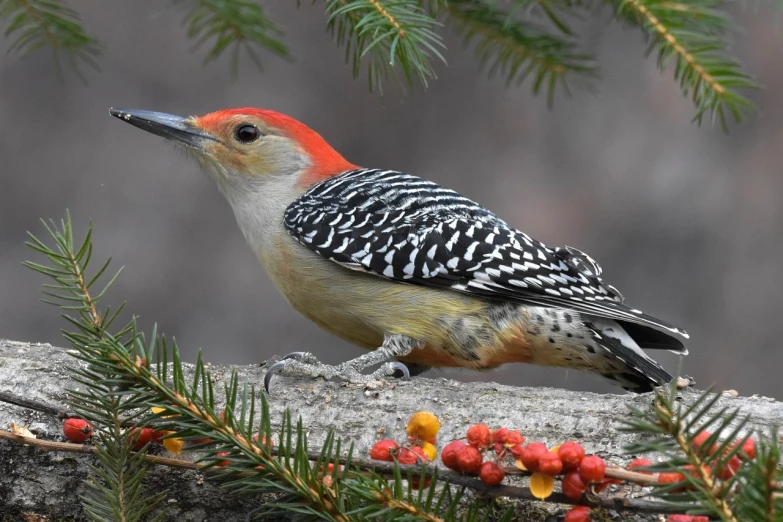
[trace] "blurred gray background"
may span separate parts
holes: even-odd
[[[693,337],[683,370],[700,384],[781,398],[783,353],[779,340],[783,308],[781,264],[783,257],[783,32],[767,6],[737,15],[747,31],[737,39],[737,55],[767,88],[752,95],[761,111],[729,134],[689,123],[695,111],[668,71],[660,75],[652,59],[645,59],[641,33],[610,23],[608,13],[577,26],[587,50],[597,55],[602,73],[598,92],[576,91],[572,99],[559,95],[551,111],[543,97],[532,97],[529,86],[506,88],[502,79],[487,80],[456,37],[447,36],[449,66],[438,67],[439,80],[407,96],[390,87],[384,100],[368,93],[364,79],[353,81],[343,55],[326,32],[322,7],[277,0],[263,3],[284,28],[295,59],[293,63],[264,54],[265,69],[259,73],[248,59],[241,62],[239,79],[233,81],[228,57],[202,67],[202,53],[193,53],[180,25],[182,14],[155,1],[109,2],[73,0],[89,28],[105,45],[101,73],[87,72],[90,84],[58,80],[49,51],[39,51],[23,60],[8,54],[0,63],[0,338],[62,344],[58,311],[39,302],[42,277],[20,266],[34,254],[24,246],[26,229],[43,235],[38,217],[61,217],[68,207],[80,231],[91,218],[95,223],[96,260],[109,256],[126,269],[112,291],[113,301],[125,300],[147,330],[156,320],[164,333],[175,336],[189,360],[202,348],[208,361],[236,364],[258,363],[275,354],[310,349],[332,364],[360,354],[361,350],[324,333],[290,308],[268,280],[242,237],[228,205],[197,166],[162,140],[109,117],[108,107],[144,108],[189,116],[235,106],[258,106],[288,113],[315,128],[354,164],[408,171],[445,184],[491,208],[512,224],[550,245],[567,244],[585,250],[603,265],[605,279],[623,291],[627,303],[686,328]],[[575,389],[617,391],[596,378],[556,369],[514,365],[489,373],[446,371],[440,375],[521,385],[553,385]],[[677,356],[655,353],[672,371],[677,367]]]

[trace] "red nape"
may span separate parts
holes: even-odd
[[[199,122],[203,128],[208,129],[222,126],[227,120],[243,115],[261,119],[271,126],[278,129],[284,134],[297,142],[312,159],[313,165],[305,174],[301,181],[303,185],[307,186],[345,171],[357,168],[357,166],[347,161],[316,132],[304,124],[289,116],[271,110],[246,107],[220,110],[198,118]]]

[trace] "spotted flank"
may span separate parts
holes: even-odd
[[[623,297],[616,289],[601,280],[601,267],[588,255],[572,247],[549,247],[514,228],[483,207],[451,190],[414,176],[394,171],[359,169],[345,172],[315,184],[285,210],[285,227],[294,238],[311,250],[348,268],[412,284],[449,288],[455,291],[486,297],[513,300],[532,306],[557,307],[633,325],[639,346],[684,352],[685,348],[681,340],[688,337],[684,331],[623,304]]]

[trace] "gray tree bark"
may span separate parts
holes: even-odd
[[[492,427],[504,426],[521,431],[530,440],[542,441],[549,446],[568,440],[578,440],[588,451],[620,464],[629,460],[622,448],[636,439],[636,435],[618,432],[618,420],[628,416],[628,405],[649,408],[651,395],[603,395],[546,388],[518,388],[483,382],[464,383],[442,378],[417,378],[408,382],[383,383],[369,387],[322,381],[275,377],[269,402],[273,421],[278,423],[285,408],[290,408],[294,418],[301,417],[313,449],[318,447],[328,429],[334,429],[340,437],[355,444],[357,455],[366,455],[370,446],[380,438],[404,439],[406,418],[420,409],[434,412],[442,422],[439,442],[464,437],[466,427],[480,421]],[[26,520],[22,514],[42,515],[51,520],[83,520],[78,497],[84,491],[83,480],[88,474],[87,465],[93,457],[86,455],[47,452],[0,439],[0,520]],[[67,390],[79,387],[69,379],[68,367],[79,363],[63,349],[44,344],[33,344],[0,340],[0,390],[63,409],[67,408]],[[146,484],[153,491],[169,490],[166,506],[169,520],[243,521],[259,500],[227,494],[195,472],[152,465]],[[39,438],[62,441],[61,422],[55,416],[0,402],[0,429],[8,429],[10,422],[27,425]],[[764,397],[724,397],[720,399],[720,406],[737,407],[750,416],[750,427],[766,431],[769,426],[783,422],[783,403]],[[238,371],[241,380],[261,384],[265,371],[265,365],[240,367],[210,366],[216,380],[228,378],[232,370]],[[526,507],[528,520],[544,520],[557,510],[556,505]],[[658,518],[626,516],[623,520],[654,520]],[[685,401],[692,399],[696,392],[686,391],[682,394]]]

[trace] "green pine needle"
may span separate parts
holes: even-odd
[[[657,55],[658,67],[663,69],[673,64],[675,80],[679,83],[683,94],[691,97],[696,108],[695,122],[701,124],[705,117],[713,123],[718,123],[725,131],[728,125],[727,117],[731,116],[737,122],[741,122],[747,112],[753,110],[754,105],[741,91],[760,87],[753,78],[743,71],[739,63],[727,56],[728,47],[727,36],[733,21],[722,9],[725,5],[724,0],[607,0],[613,5],[618,18],[643,29],[649,40],[648,53]]]
[[[747,426],[749,419],[735,409],[716,407],[720,396],[708,390],[687,404],[676,397],[674,384],[670,392],[659,392],[655,397],[650,412],[631,407],[631,418],[620,420],[624,425],[623,431],[649,435],[624,449],[631,454],[656,453],[664,456],[664,460],[648,469],[652,471],[682,474],[679,482],[655,487],[652,494],[677,507],[684,513],[705,515],[731,522],[769,521],[778,520],[783,516],[783,472],[780,468],[780,452],[776,430],[769,436],[761,436],[756,440],[757,456],[749,460],[741,452],[743,444],[753,435]],[[729,469],[730,463],[738,459],[744,463],[735,475],[721,480],[715,470]],[[695,437],[706,430],[713,434],[699,447],[694,446]],[[742,513],[754,513],[752,517],[743,516]]]
[[[279,38],[283,34],[281,29],[268,18],[262,6],[251,0],[176,0],[174,4],[186,6],[187,11],[184,21],[188,37],[193,39],[195,49],[209,43],[210,47],[204,59],[205,64],[215,60],[227,51],[231,51],[232,72],[236,77],[238,73],[239,57],[240,52],[243,48],[251,60],[261,70],[262,64],[255,47],[262,48],[283,58],[289,58],[288,48]]]
[[[401,73],[408,85],[413,85],[415,81],[426,87],[429,81],[436,78],[433,61],[447,62],[440,51],[446,48],[436,30],[441,25],[425,11],[418,1],[386,0],[325,0],[325,6],[328,17],[328,29],[336,39],[337,44],[346,48],[346,61],[351,63],[354,77],[358,77],[364,64],[366,65],[369,89],[381,91],[390,73],[396,76]]]
[[[482,66],[488,66],[490,76],[496,73],[503,75],[508,83],[522,84],[528,77],[532,78],[534,95],[545,90],[551,106],[558,85],[568,92],[567,80],[571,75],[591,76],[595,74],[595,66],[591,56],[578,52],[576,43],[568,34],[571,30],[547,7],[551,19],[556,20],[559,28],[566,34],[562,37],[554,36],[542,28],[530,22],[518,19],[512,14],[499,9],[491,2],[486,3],[469,0],[450,0],[441,6],[451,24],[462,37],[466,46],[475,42],[475,53]]]
[[[101,46],[96,39],[89,35],[82,25],[78,13],[61,1],[49,0],[0,0],[0,20],[9,21],[4,33],[10,40],[9,53],[17,53],[24,56],[41,47],[48,46],[53,50],[55,62],[58,72],[62,72],[61,56],[65,56],[77,74],[84,80],[79,67],[84,64],[94,69],[100,69],[95,58],[100,54]]]

